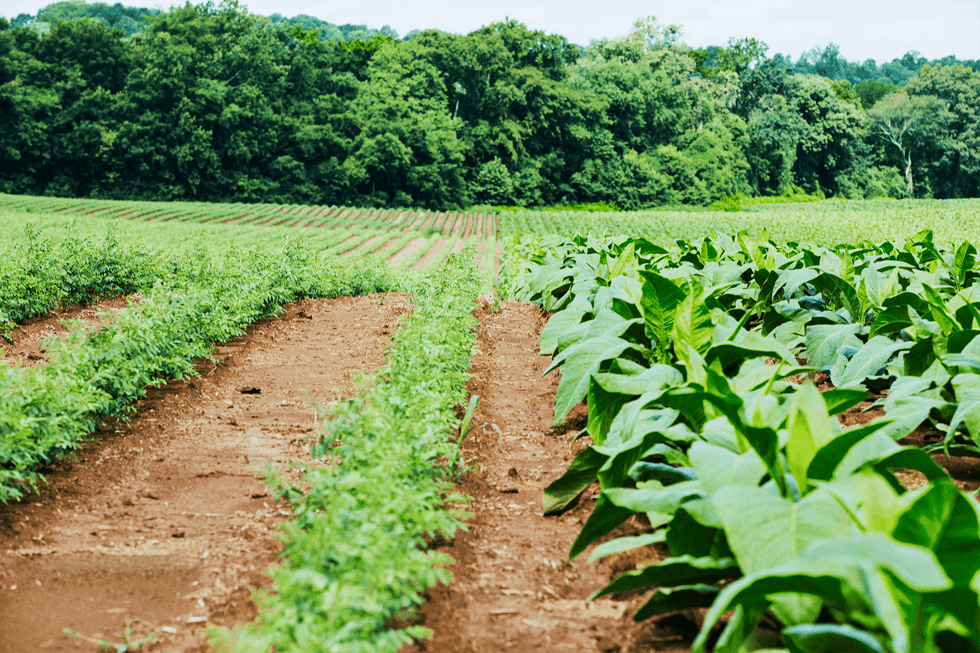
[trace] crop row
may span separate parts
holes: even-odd
[[[213,256],[197,246],[176,253],[170,260],[171,274],[157,282],[143,301],[133,302],[125,309],[103,313],[99,324],[75,329],[66,341],[54,339],[43,343],[50,361],[33,369],[16,365],[0,367],[0,502],[18,498],[42,480],[37,467],[58,461],[78,448],[82,439],[106,419],[127,416],[134,401],[144,395],[146,387],[192,373],[195,359],[210,357],[213,346],[241,333],[249,323],[279,311],[282,304],[302,297],[349,295],[388,289],[394,284],[382,269],[330,262],[314,252],[291,243],[277,250],[240,250],[232,247],[225,255]]]
[[[8,246],[0,245],[0,278],[4,279],[0,291],[0,332],[18,322],[47,313],[59,305],[87,302],[148,289],[163,272],[154,255],[144,248],[121,242],[112,227],[100,241],[82,237],[70,226],[61,242],[56,245],[39,231],[36,225],[29,223],[23,226],[23,239]]]
[[[693,650],[705,650],[714,633],[714,650],[849,651],[980,651],[980,516],[975,498],[960,490],[925,450],[895,443],[924,422],[943,435],[938,448],[974,455],[980,452],[976,406],[980,400],[980,297],[975,297],[976,251],[968,242],[945,250],[926,232],[902,242],[833,248],[754,241],[743,233],[734,238],[718,236],[667,250],[642,239],[547,239],[511,253],[509,284],[519,299],[535,300],[554,312],[541,336],[541,349],[563,373],[554,404],[557,424],[582,400],[589,406],[586,433],[593,441],[545,492],[546,513],[562,512],[595,479],[602,493],[570,552],[573,558],[637,513],[646,517],[651,530],[638,536],[613,539],[594,548],[591,559],[647,547],[657,562],[619,577],[593,595],[657,588],[635,615],[637,620],[689,607],[710,608]],[[835,416],[867,398],[869,388],[878,391],[887,416],[844,431]],[[928,480],[922,488],[907,492],[892,470],[914,469]],[[793,377],[825,372],[837,387],[821,393],[812,383],[789,382]],[[719,636],[712,628],[733,610]]]
[[[430,633],[421,626],[392,629],[393,618],[408,619],[426,589],[449,579],[446,556],[426,549],[426,537],[451,536],[462,526],[455,512],[444,509],[455,500],[451,480],[460,463],[458,447],[451,436],[461,427],[453,408],[463,403],[476,322],[471,313],[481,282],[472,250],[465,250],[417,283],[412,316],[396,334],[388,362],[366,382],[359,397],[335,408],[313,453],[321,463],[308,469],[296,487],[273,480],[271,487],[294,504],[294,517],[283,527],[284,560],[272,573],[275,583],[271,592],[259,593],[260,616],[256,624],[230,631],[213,631],[212,642],[219,650],[260,651],[396,651],[404,644]]]
[[[445,236],[439,228],[402,231],[393,226],[387,232],[382,225],[365,229],[327,226],[313,229],[277,229],[233,223],[206,226],[196,222],[131,220],[100,213],[85,215],[81,208],[86,207],[90,212],[101,203],[90,200],[75,200],[79,212],[69,213],[59,211],[60,204],[69,201],[46,198],[18,198],[0,195],[0,250],[14,254],[0,263],[7,270],[30,269],[29,259],[42,261],[48,272],[54,272],[61,262],[74,259],[66,255],[68,241],[75,241],[75,246],[88,262],[96,264],[94,254],[83,250],[99,248],[108,256],[122,257],[136,240],[158,251],[181,248],[189,241],[204,243],[214,251],[221,251],[231,242],[243,247],[275,245],[285,237],[297,239],[324,253],[360,259],[370,257],[375,266],[385,261],[397,271],[418,270],[439,265],[449,254],[462,248],[466,242],[477,242],[477,253],[497,248],[496,231],[489,222],[478,237]],[[152,282],[154,266],[143,263],[133,269]],[[53,283],[31,284],[35,288],[50,291],[62,287],[63,275]],[[399,212],[401,224],[415,219],[415,213]],[[445,219],[446,214],[427,214],[432,225],[439,216]],[[485,265],[488,278],[494,273],[494,266]],[[25,251],[34,247],[35,255],[24,257]],[[34,230],[33,236],[25,232],[25,223]],[[31,237],[40,243],[36,246],[31,244]],[[109,236],[105,236],[107,224],[110,230]],[[210,205],[196,204],[198,208]]]

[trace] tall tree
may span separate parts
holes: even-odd
[[[726,47],[709,46],[705,49],[690,50],[686,53],[695,61],[698,72],[702,77],[710,78],[722,71],[729,71],[741,75],[754,65],[764,61],[768,47],[764,42],[751,38],[736,39],[731,38]]]
[[[933,96],[910,96],[904,92],[897,92],[885,96],[868,113],[871,123],[871,133],[897,149],[900,154],[904,170],[907,196],[912,197],[914,192],[913,175],[913,153],[927,148],[936,149],[936,144],[941,140],[952,117],[943,101]]]
[[[250,15],[235,2],[183,6],[159,17],[134,43],[135,64],[119,104],[120,124],[117,142],[118,164],[112,185],[113,192],[125,198],[148,194],[159,199],[221,199],[258,185],[260,189],[283,172],[283,166],[273,164],[285,155],[283,117],[288,65],[287,34],[271,25],[266,19]]]
[[[61,110],[60,97],[53,85],[51,67],[39,61],[35,56],[40,46],[41,37],[34,31],[22,27],[0,32],[0,191],[10,193],[43,193],[49,173],[52,155],[54,151],[52,143],[52,123]]]
[[[854,163],[854,150],[860,141],[864,120],[863,115],[856,105],[840,99],[829,79],[810,75],[795,75],[787,81],[787,98],[789,104],[799,115],[806,126],[797,144],[797,151],[793,171],[796,183],[809,191],[820,190],[829,194],[836,194],[840,191],[839,178],[847,172]]]
[[[870,80],[858,84],[853,88],[861,102],[861,106],[866,109],[870,109],[880,100],[887,95],[898,91],[900,87],[885,81],[875,80]]]

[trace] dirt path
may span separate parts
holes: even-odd
[[[586,604],[584,599],[616,574],[633,568],[645,559],[625,556],[589,565],[587,552],[569,563],[567,552],[594,504],[594,492],[576,508],[558,517],[542,517],[541,491],[564,471],[584,442],[573,443],[574,436],[584,425],[584,407],[579,406],[558,430],[551,426],[557,376],[540,377],[550,361],[538,355],[538,338],[545,321],[536,306],[504,303],[500,312],[485,314],[481,322],[480,354],[475,361],[470,390],[481,397],[479,421],[497,424],[502,434],[487,426],[476,430],[465,443],[466,460],[477,467],[466,475],[458,489],[472,497],[470,530],[439,548],[457,560],[450,568],[456,582],[431,590],[419,621],[436,632],[434,638],[404,649],[401,653],[488,653],[500,651],[687,651],[692,629],[674,630],[668,625],[635,624],[630,616],[640,604],[641,597],[617,596]],[[628,523],[619,533],[637,532],[636,523]]]
[[[262,472],[267,465],[284,470],[290,460],[308,460],[305,436],[314,429],[314,412],[305,393],[311,393],[322,403],[336,401],[358,371],[369,372],[379,366],[399,316],[409,306],[405,297],[391,294],[383,303],[380,296],[305,301],[292,307],[284,316],[254,324],[246,336],[220,349],[221,364],[203,364],[202,377],[152,390],[131,422],[105,428],[72,461],[44,471],[50,484],[26,501],[0,507],[0,653],[95,650],[95,644],[64,636],[66,626],[88,637],[118,642],[128,621],[138,637],[157,630],[157,641],[143,650],[205,651],[199,632],[207,623],[229,625],[254,619],[251,588],[269,583],[262,572],[276,561],[278,547],[271,534],[286,513],[267,494]]]

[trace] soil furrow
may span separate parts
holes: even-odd
[[[414,270],[420,270],[425,269],[435,261],[449,241],[445,240],[435,240],[425,254],[415,263],[410,268]]]
[[[479,353],[474,362],[470,391],[480,397],[480,410],[474,422],[495,424],[501,432],[487,425],[475,430],[464,443],[465,458],[474,468],[465,475],[457,490],[472,497],[470,530],[438,548],[457,561],[449,567],[455,581],[428,592],[428,602],[421,607],[419,622],[434,631],[434,639],[420,641],[401,652],[486,653],[501,651],[687,651],[682,635],[670,629],[635,624],[630,616],[642,599],[632,596],[605,597],[587,605],[584,599],[616,575],[650,558],[617,556],[589,565],[588,551],[569,563],[567,553],[594,505],[595,490],[588,490],[580,505],[558,517],[542,517],[542,490],[563,472],[586,441],[572,441],[585,422],[585,409],[580,405],[557,430],[552,425],[557,376],[540,377],[551,360],[537,355],[539,334],[545,320],[536,306],[503,302],[498,313],[482,312]],[[616,535],[640,532],[636,520],[630,520]]]

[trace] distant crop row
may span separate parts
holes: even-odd
[[[507,211],[500,214],[501,234],[506,237],[534,234],[538,235],[557,234],[570,237],[578,233],[625,235],[644,238],[660,245],[669,246],[679,239],[691,241],[717,234],[731,234],[744,230],[758,238],[765,231],[767,237],[779,242],[802,241],[825,246],[846,242],[900,240],[925,228],[933,231],[937,242],[960,242],[975,238],[980,231],[980,200],[922,200],[826,201],[797,204],[758,205],[740,212],[684,211],[651,211],[604,213],[540,211]]]
[[[335,229],[363,229],[431,235],[439,234],[467,239],[486,239],[497,234],[497,217],[492,214],[454,213],[436,213],[416,210],[370,209],[332,206],[328,207],[297,205],[241,204],[161,202],[143,202],[71,199],[0,195],[0,210],[33,211],[154,222],[176,222]]]
[[[370,257],[377,265],[384,261],[396,270],[435,268],[450,254],[459,250],[467,243],[474,243],[487,283],[492,284],[500,254],[497,219],[494,215],[365,210],[339,207],[311,207],[149,202],[145,203],[25,197],[0,195],[0,242],[22,242],[24,223],[34,222],[57,243],[67,232],[61,227],[72,223],[80,235],[101,238],[108,223],[117,231],[121,242],[137,239],[161,248],[180,247],[189,240],[199,240],[218,250],[232,243],[242,246],[268,246],[291,234],[313,248],[328,254],[361,259]]]

